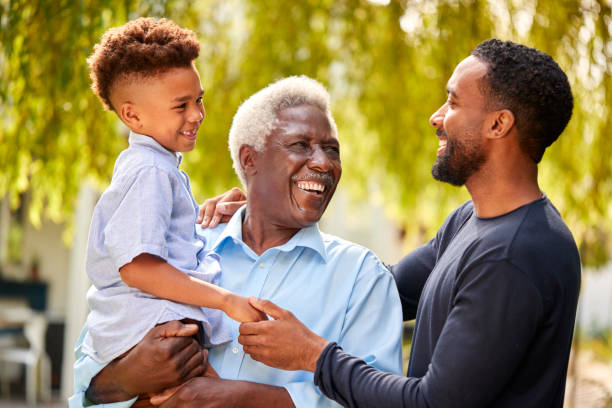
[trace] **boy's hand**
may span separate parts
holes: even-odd
[[[230,294],[227,300],[226,306],[222,309],[228,316],[234,320],[244,323],[245,322],[254,322],[263,320],[267,320],[266,314],[254,308],[249,302],[247,298],[234,294]]]
[[[243,205],[246,203],[246,194],[238,188],[235,187],[230,190],[218,196],[208,199],[200,206],[198,218],[196,223],[201,224],[201,228],[214,228],[220,223],[228,222],[233,214]]]

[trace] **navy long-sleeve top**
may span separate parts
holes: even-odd
[[[325,395],[349,407],[562,407],[566,374],[580,283],[580,260],[573,237],[550,200],[542,198],[504,215],[492,218],[481,218],[475,215],[472,201],[467,202],[450,215],[433,240],[409,254],[392,268],[400,294],[405,320],[416,318],[407,378],[382,372],[347,354],[335,343],[330,343],[318,359],[314,380]]]

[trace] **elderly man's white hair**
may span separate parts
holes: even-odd
[[[330,111],[330,96],[326,89],[316,80],[303,76],[292,76],[277,81],[254,94],[241,104],[234,117],[229,136],[229,147],[235,171],[243,185],[246,189],[246,176],[239,159],[239,153],[241,145],[248,145],[260,152],[264,150],[266,139],[279,123],[277,113],[286,108],[304,105],[310,105],[319,108],[327,117],[333,134],[337,135],[337,127]]]

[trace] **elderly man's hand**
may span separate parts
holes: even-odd
[[[290,312],[267,300],[260,300],[250,296],[249,301],[253,307],[271,316],[274,320],[263,321],[251,323],[244,323],[239,327],[240,335],[238,340],[243,346],[244,352],[249,354],[255,360],[270,366],[287,370],[298,370],[315,371],[317,360],[328,341],[311,331]]]
[[[215,228],[219,223],[228,222],[233,214],[243,205],[246,203],[246,194],[238,188],[235,187],[230,190],[218,196],[208,199],[200,206],[198,218],[196,223],[201,224],[201,228]]]
[[[198,330],[197,325],[173,321],[152,328],[138,344],[122,357],[115,360],[103,369],[92,381],[87,391],[87,397],[93,402],[99,403],[124,401],[132,398],[136,395],[153,392],[159,392],[165,389],[182,383],[203,373],[206,361],[200,345],[197,340],[192,337]]]

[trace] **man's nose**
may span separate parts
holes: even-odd
[[[323,149],[319,146],[315,146],[312,151],[312,154],[308,162],[308,167],[314,170],[317,170],[321,172],[327,172],[331,170],[332,164],[330,159]]]
[[[443,104],[437,111],[433,113],[429,119],[429,123],[434,127],[440,129],[442,126],[446,111],[446,104]]]

